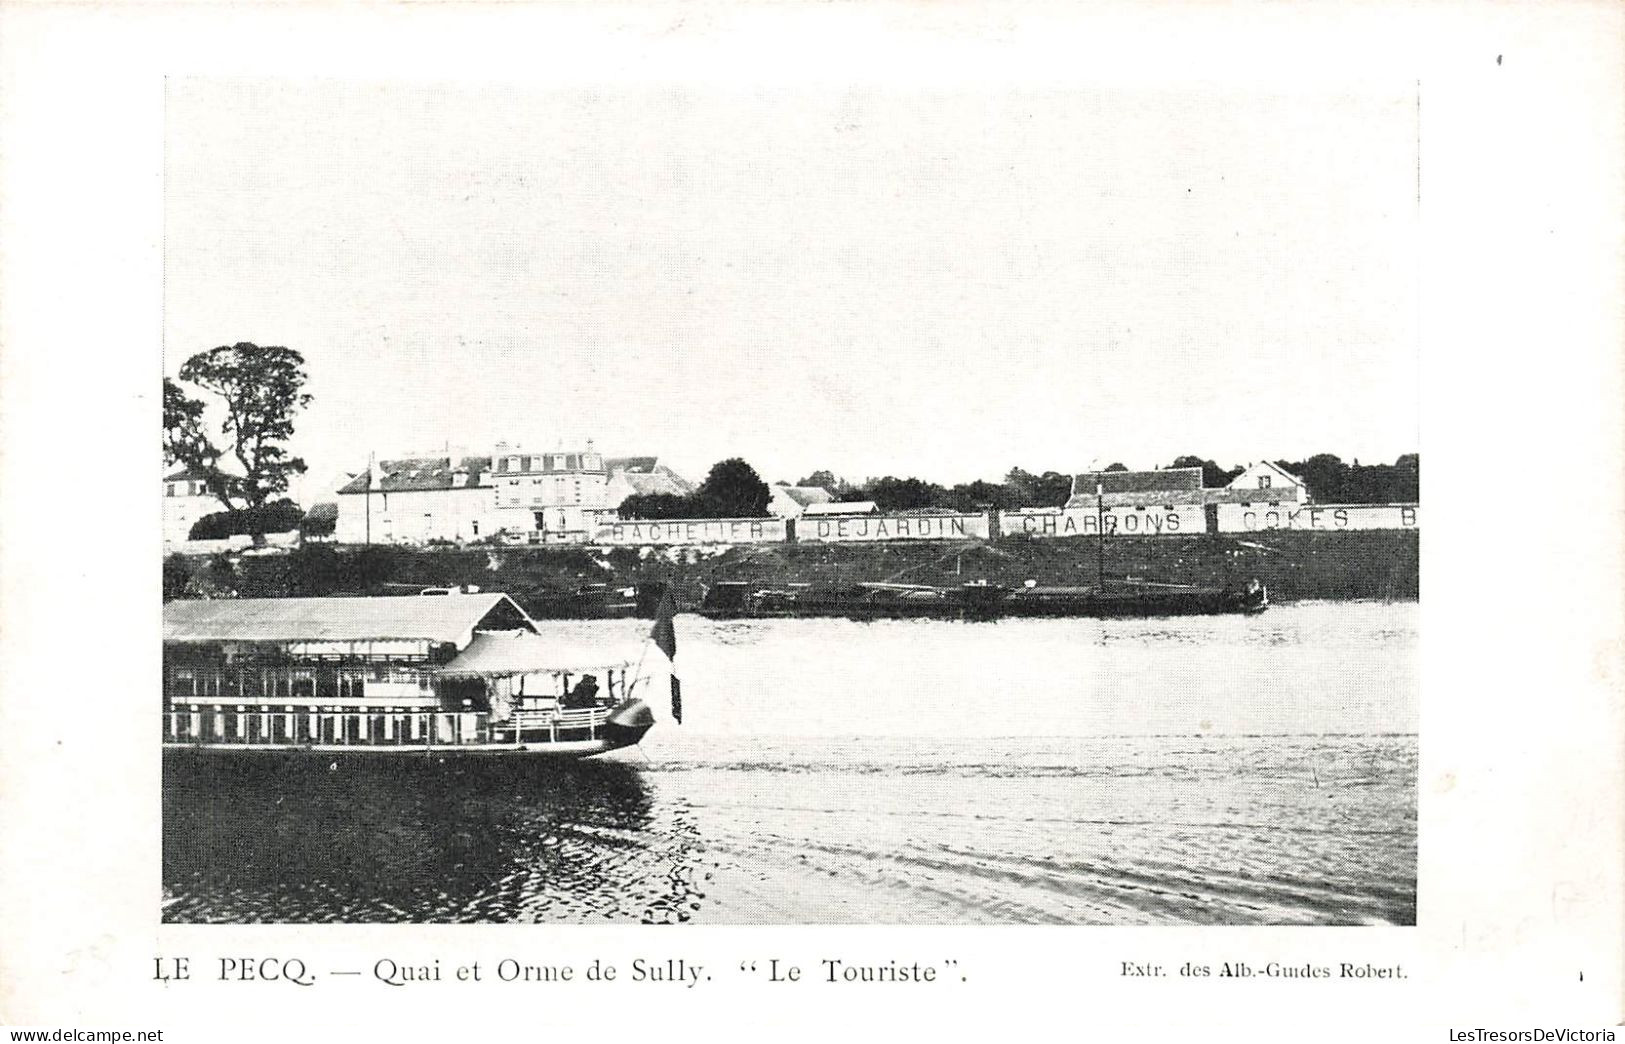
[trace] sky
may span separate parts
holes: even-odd
[[[1328,452],[1371,464],[1417,450],[1417,120],[1414,95],[1212,90],[805,84],[771,89],[641,86],[568,88],[184,79],[167,88],[165,174],[165,371],[172,376],[191,353],[241,341],[288,346],[304,354],[313,398],[291,445],[311,466],[296,494],[311,503],[369,459],[451,447],[478,453],[500,440],[540,449],[593,445],[607,455],[655,455],[697,481],[717,459],[742,455],[769,481],[793,481],[821,467],[852,479],[893,473],[948,483],[1000,477],[1009,469],[1076,471],[1116,461],[1151,468],[1192,452],[1226,465]]]

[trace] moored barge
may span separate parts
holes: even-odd
[[[1269,606],[1267,589],[1255,579],[1233,587],[1205,587],[1120,581],[1087,587],[1033,586],[1014,588],[980,582],[955,587],[886,583],[864,583],[822,588],[807,584],[767,585],[735,581],[722,582],[707,588],[699,613],[716,619],[797,617],[994,619],[1004,617],[1146,617],[1259,613]]]

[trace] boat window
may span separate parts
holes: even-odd
[[[338,683],[338,696],[344,700],[356,700],[364,697],[366,681],[364,673],[347,672],[339,674]]]

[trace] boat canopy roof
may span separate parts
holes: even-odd
[[[163,637],[166,642],[272,642],[413,640],[464,645],[478,627],[524,630],[533,633],[536,628],[526,613],[504,593],[421,597],[348,597],[194,600],[177,600],[164,604]]]
[[[491,632],[483,631],[476,634],[468,647],[449,663],[433,668],[430,673],[445,677],[475,677],[508,676],[537,673],[579,673],[630,666],[629,661],[606,657],[583,646],[574,647],[524,631]]]

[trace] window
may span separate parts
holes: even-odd
[[[1271,487],[1271,476],[1267,475],[1260,475],[1258,482],[1258,488],[1263,489],[1267,489]]]
[[[479,536],[479,522],[476,520],[472,520],[471,525],[472,535]]]
[[[514,472],[522,470],[520,457],[514,456],[507,459],[507,471]]]
[[[166,496],[173,497],[177,495],[177,484],[173,483],[167,484],[167,489]]]
[[[565,460],[565,456],[561,455],[554,455],[552,459],[554,469],[561,470],[566,467]]]

